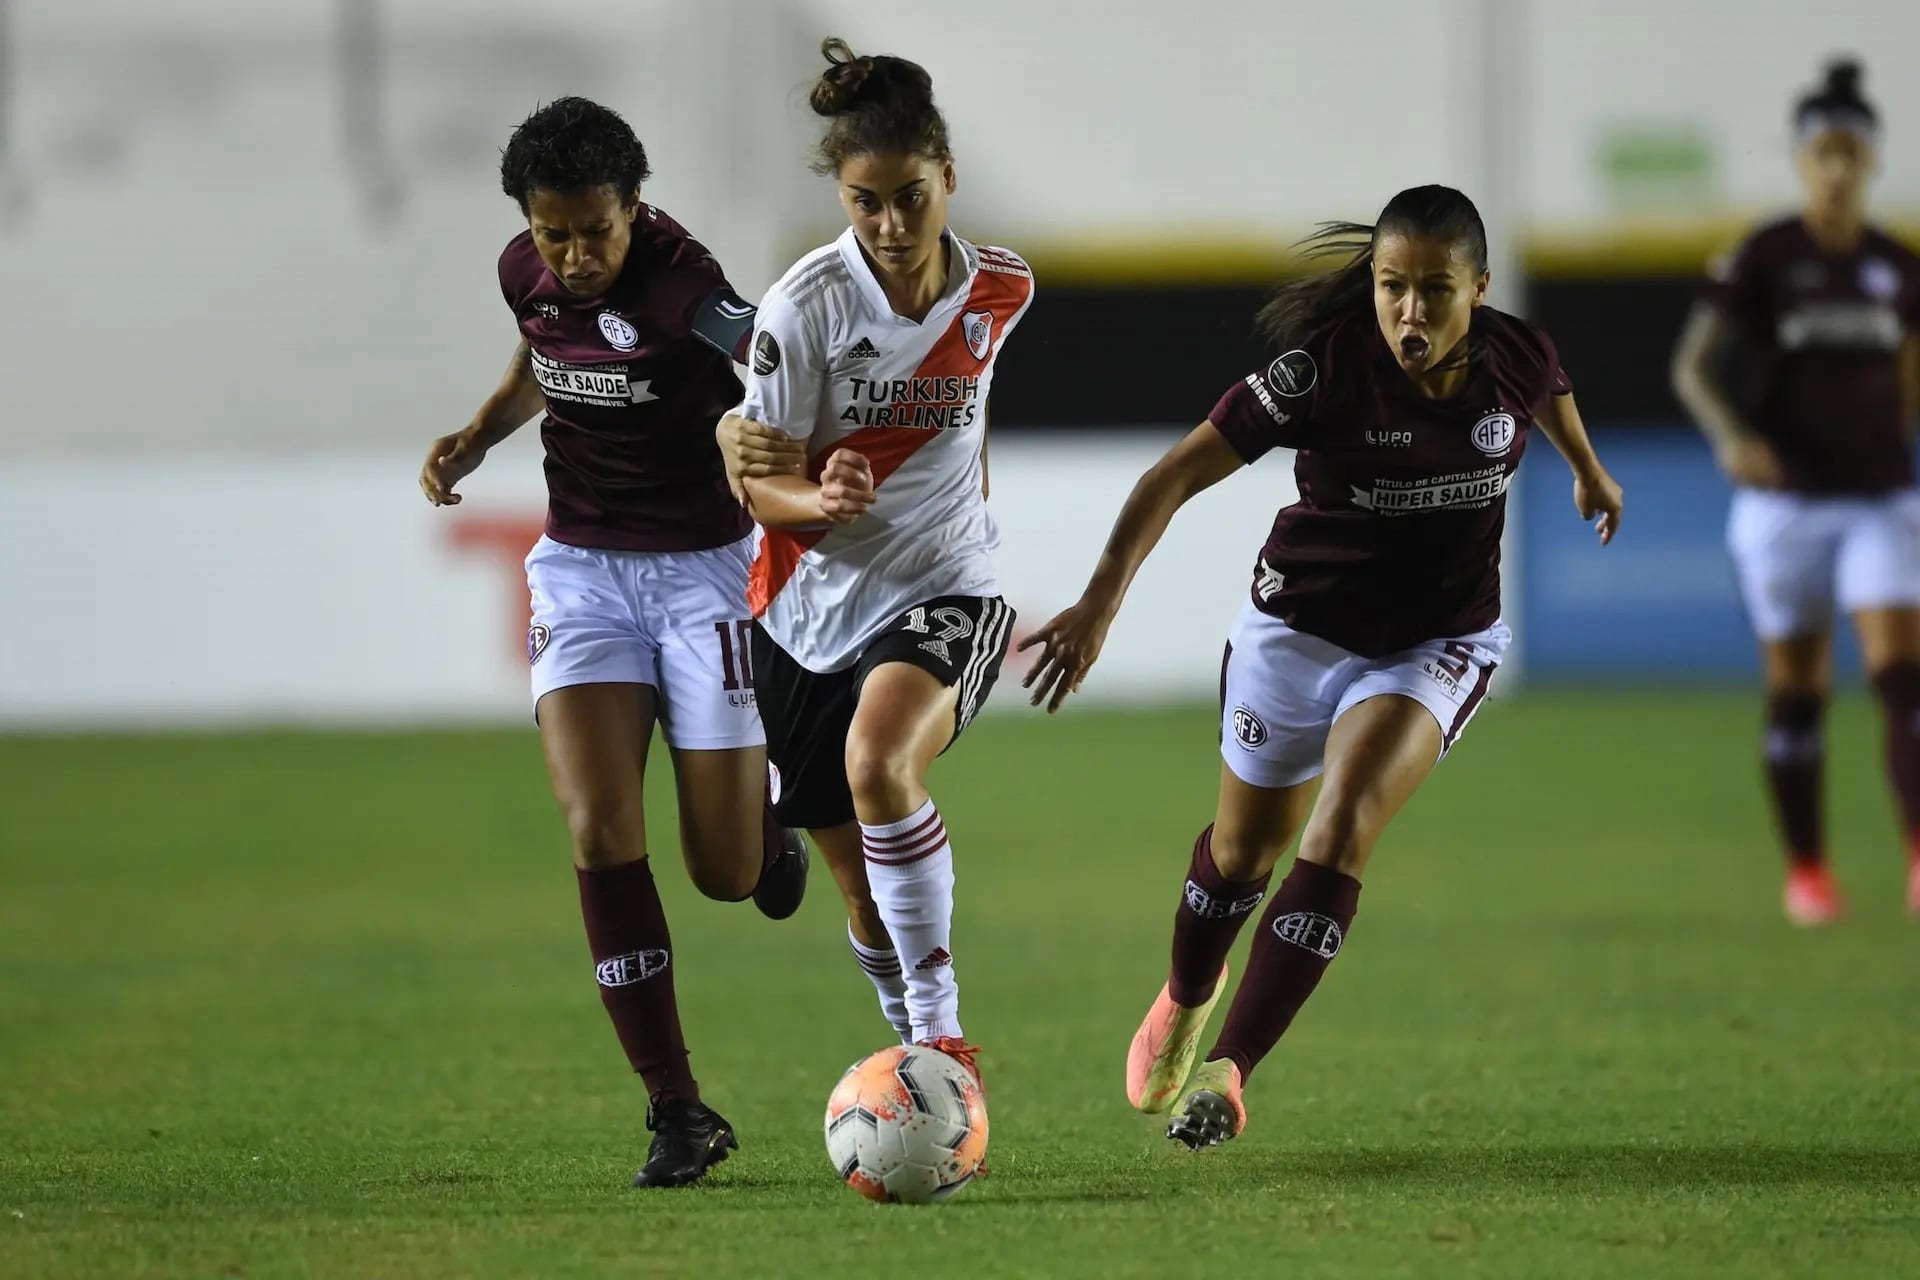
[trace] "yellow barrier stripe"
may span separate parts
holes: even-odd
[[[1075,238],[1068,240],[1014,238],[1042,285],[1120,286],[1192,286],[1265,284],[1298,274],[1305,266],[1295,247],[1298,236],[1226,231],[1206,235]],[[1522,237],[1521,266],[1535,279],[1692,276],[1700,274],[1711,257],[1737,243],[1749,230],[1776,215],[1764,214],[1661,221],[1647,220],[1581,228],[1542,228]],[[1920,220],[1890,219],[1876,223],[1910,244],[1920,246]]]

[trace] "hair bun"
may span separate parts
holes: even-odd
[[[1829,97],[1841,100],[1857,100],[1860,95],[1863,68],[1858,60],[1847,58],[1829,62],[1826,69],[1825,90]]]
[[[809,96],[810,107],[819,115],[834,116],[850,110],[858,101],[875,69],[875,58],[856,56],[845,40],[835,37],[824,39],[820,48],[829,65],[819,78]]]

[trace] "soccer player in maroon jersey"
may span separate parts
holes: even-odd
[[[1835,62],[1822,87],[1795,103],[1796,161],[1807,199],[1798,214],[1761,226],[1721,265],[1677,346],[1673,372],[1676,392],[1712,444],[1720,466],[1735,486],[1727,535],[1751,622],[1760,640],[1766,690],[1765,773],[1786,855],[1784,911],[1796,925],[1824,925],[1839,916],[1843,904],[1828,862],[1821,802],[1824,720],[1835,606],[1849,615],[1885,719],[1885,760],[1907,836],[1907,909],[1920,915],[1920,491],[1915,488],[1914,438],[1920,418],[1920,257],[1866,221],[1864,199],[1879,137],[1878,115],[1861,93],[1858,64]],[[1722,375],[1732,372],[1759,391],[1751,404],[1730,393]]]
[[[1278,514],[1229,639],[1223,673],[1222,773],[1216,815],[1194,844],[1175,919],[1171,972],[1134,1039],[1126,1067],[1129,1101],[1149,1113],[1175,1108],[1168,1135],[1196,1149],[1236,1136],[1246,1125],[1243,1082],[1283,1033],[1347,938],[1368,860],[1383,829],[1454,743],[1481,701],[1511,635],[1500,620],[1499,558],[1506,495],[1532,426],[1538,425],[1572,465],[1575,507],[1607,543],[1618,529],[1622,494],[1591,449],[1551,339],[1528,323],[1483,305],[1488,278],[1486,235],[1475,206],[1459,191],[1433,185],[1399,192],[1372,226],[1336,224],[1315,237],[1317,251],[1352,253],[1339,269],[1287,283],[1261,315],[1281,354],[1226,392],[1210,416],[1138,481],[1082,597],[1022,643],[1043,648],[1026,682],[1055,711],[1091,669],[1131,580],[1181,505],[1275,447],[1295,450],[1300,500]],[[1300,852],[1267,907],[1218,1043],[1195,1070],[1198,1040],[1224,984],[1226,953],[1265,897],[1271,870],[1299,832]]]
[[[638,198],[649,171],[643,145],[616,112],[580,98],[563,98],[535,112],[515,130],[501,158],[502,185],[529,221],[499,258],[499,282],[522,336],[504,379],[466,428],[433,442],[419,482],[436,506],[459,502],[453,486],[480,465],[489,449],[541,411],[550,504],[546,531],[526,561],[534,614],[528,642],[535,708],[554,792],[569,825],[583,914],[603,1002],[631,1065],[649,1089],[650,1151],[635,1186],[673,1186],[693,1182],[737,1145],[731,1126],[703,1102],[691,1071],[675,1003],[672,942],[647,857],[642,780],[656,720],[664,730],[677,784],[683,855],[695,885],[710,898],[754,901],[767,916],[784,919],[799,907],[807,876],[806,844],[771,817],[765,745],[747,652],[752,524],[731,495],[714,439],[715,422],[743,393],[733,367],[751,337],[754,309],[735,295],[715,259],[674,220]]]

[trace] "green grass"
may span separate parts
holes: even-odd
[[[700,901],[673,865],[667,775],[656,769],[656,834],[696,1072],[744,1138],[736,1158],[691,1192],[635,1194],[625,1184],[643,1149],[642,1103],[595,1000],[560,828],[530,733],[0,740],[0,1276],[1187,1275],[1239,1263],[1257,1275],[1888,1275],[1920,1273],[1920,931],[1900,914],[1900,860],[1866,704],[1837,707],[1830,782],[1836,856],[1856,909],[1846,927],[1813,935],[1785,929],[1752,748],[1755,706],[1738,695],[1535,695],[1491,707],[1380,849],[1351,946],[1252,1088],[1250,1133],[1202,1158],[1171,1147],[1120,1095],[1125,1043],[1162,974],[1179,873],[1216,784],[1212,718],[1204,712],[982,721],[935,776],[961,865],[958,957],[971,1035],[986,1045],[994,1112],[993,1176],[938,1209],[873,1207],[837,1186],[822,1151],[819,1114],[840,1069],[887,1038],[868,987],[847,956],[827,879],[793,922]]]

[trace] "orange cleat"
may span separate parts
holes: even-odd
[[[918,1042],[921,1046],[934,1049],[945,1054],[959,1062],[972,1074],[984,1097],[986,1091],[977,1060],[980,1051],[979,1047],[968,1043],[962,1038],[953,1036],[942,1036]]]
[[[1789,923],[1801,927],[1819,927],[1835,923],[1843,913],[1842,897],[1830,867],[1825,862],[1795,864],[1788,869],[1783,892],[1783,908]]]
[[[981,1106],[985,1106],[987,1093],[977,1059],[980,1049],[957,1036],[942,1036],[918,1042],[920,1046],[934,1049],[958,1061],[973,1077],[980,1090]],[[974,1176],[984,1178],[990,1173],[984,1150],[980,1156]]]
[[[1167,1110],[1179,1093],[1193,1065],[1201,1035],[1226,985],[1227,971],[1224,965],[1211,997],[1201,1005],[1190,1008],[1177,1004],[1164,984],[1131,1042],[1126,1065],[1126,1089],[1129,1103],[1139,1111],[1158,1114]]]
[[[1168,1137],[1196,1151],[1233,1139],[1245,1130],[1248,1121],[1243,1099],[1243,1082],[1239,1067],[1229,1059],[1216,1059],[1203,1063],[1194,1073],[1168,1124]]]

